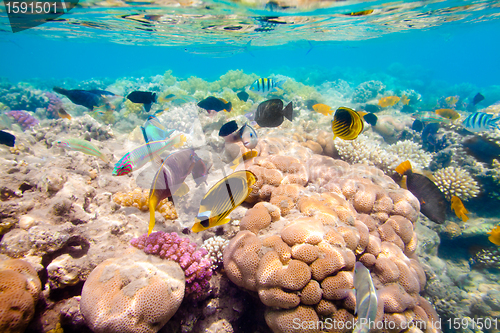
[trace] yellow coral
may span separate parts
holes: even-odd
[[[172,70],[167,70],[163,76],[163,83],[168,86],[172,86],[176,83],[177,79],[176,77],[172,75]]]
[[[259,77],[255,74],[244,74],[243,70],[230,70],[219,78],[221,79],[214,82],[210,84],[210,91],[217,91],[222,89],[227,88],[235,90],[243,89],[248,86],[252,84]]]
[[[283,88],[288,96],[298,96],[304,100],[315,99],[313,100],[318,100],[322,98],[322,96],[314,87],[305,85],[292,79],[287,79],[285,83],[283,84]]]
[[[194,76],[190,76],[187,80],[181,81],[179,83],[179,87],[184,90],[185,90],[190,94],[195,94],[196,91],[205,92],[209,91],[209,83],[206,81],[200,78]]]
[[[142,190],[138,188],[130,192],[126,193],[118,192],[113,195],[113,201],[118,204],[127,207],[135,207],[143,211],[148,211],[149,209],[148,205],[149,201],[149,190]],[[160,201],[156,208],[156,211],[160,212],[165,219],[176,219],[178,216],[175,209],[173,203],[168,201],[168,199],[163,199],[165,200]]]
[[[131,114],[140,114],[143,110],[143,104],[138,103],[134,103],[127,99],[124,103],[125,109],[124,116],[127,116]]]

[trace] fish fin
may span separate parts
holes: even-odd
[[[158,198],[154,195],[154,189],[152,195],[150,195],[149,199],[149,203],[148,203],[150,215],[150,220],[148,228],[148,236],[150,235],[155,225],[155,212],[156,206],[158,202]]]
[[[232,109],[232,104],[231,102],[227,102],[227,104],[225,106],[225,111],[230,112]]]
[[[288,120],[293,121],[293,105],[291,101],[284,109],[283,112],[284,115]]]
[[[255,57],[253,53],[250,51],[251,43],[252,40],[251,40],[245,45],[244,49],[246,53],[247,52],[253,57]]]
[[[188,193],[190,189],[189,188],[186,183],[182,183],[180,187],[175,191],[174,195],[177,197],[181,197]]]
[[[313,45],[310,40],[309,42],[308,40],[308,43],[310,47],[306,53],[305,55],[308,55],[312,50],[314,46]]]
[[[143,104],[144,108],[146,112],[150,112],[152,105],[152,103],[147,103],[149,104]]]
[[[149,142],[147,136],[145,129],[142,125],[141,128],[140,126],[143,136],[143,137],[145,141],[145,143],[148,143]]]
[[[404,175],[407,171],[412,169],[411,164],[411,163],[407,160],[399,164],[395,169],[395,171],[402,175]]]
[[[230,222],[232,220],[228,217],[227,217],[214,224],[214,226],[218,226],[226,224]]]

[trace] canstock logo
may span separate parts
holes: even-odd
[[[44,1],[37,1],[27,0],[23,1],[9,0],[4,0],[4,4],[6,9],[12,30],[14,33],[38,26],[44,23],[55,19],[71,10],[77,5],[79,0],[74,0],[64,1],[60,0]]]

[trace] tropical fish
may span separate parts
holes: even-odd
[[[459,118],[460,118],[460,114],[454,110],[452,109],[438,109],[434,111],[436,112],[435,113],[444,118],[449,119],[453,121]]]
[[[117,96],[117,95],[111,92],[104,90],[96,89],[92,89],[87,91],[97,95],[106,96]]]
[[[468,116],[463,122],[463,126],[468,130],[474,132],[478,132],[482,131],[493,130],[496,128],[500,129],[500,125],[496,123],[500,118],[500,117],[493,118],[493,115],[481,112],[475,112]]]
[[[360,115],[356,112],[349,108],[343,107],[339,107],[336,111],[334,115],[334,119],[332,121],[332,130],[334,134],[334,138],[338,137],[344,140],[353,140],[357,138],[359,134],[363,131],[364,125]]]
[[[260,103],[256,111],[255,116],[255,120],[259,126],[264,127],[276,127],[280,126],[283,122],[285,117],[291,121],[293,120],[293,106],[291,101],[284,109],[283,106],[283,102],[279,99],[272,99]]]
[[[470,154],[480,161],[488,163],[492,163],[493,159],[498,159],[500,155],[500,146],[494,142],[490,141],[479,136],[471,136],[463,140],[462,144],[467,150]]]
[[[183,134],[179,134],[166,140],[149,142],[134,149],[126,154],[116,163],[112,172],[112,175],[117,176],[125,175],[142,167],[169,148],[181,142],[184,136]]]
[[[472,103],[475,106],[476,105],[480,102],[486,98],[480,93],[477,93],[474,97]]]
[[[219,136],[224,137],[225,141],[232,143],[236,142],[241,141],[245,147],[249,149],[253,149],[257,146],[258,138],[257,134],[253,128],[249,125],[245,124],[238,130],[238,125],[234,120],[227,123],[222,126],[219,132]]]
[[[445,100],[448,105],[452,107],[454,107],[458,101],[459,100],[459,96],[448,96],[450,97],[446,97]]]
[[[314,110],[313,106],[317,104],[320,104],[317,100],[311,99],[304,101],[306,107],[308,107],[306,108],[312,111],[314,111]]]
[[[282,86],[285,82],[287,80],[276,81],[271,78],[259,78],[252,83],[249,89],[250,91],[261,94],[268,94],[268,93],[277,91],[278,88],[283,90]]]
[[[444,195],[441,191],[430,179],[423,175],[412,172],[411,163],[407,160],[396,167],[395,171],[402,175],[406,175],[406,181],[407,189],[419,200],[422,213],[431,220],[440,224],[444,222],[446,218],[446,200]]]
[[[193,167],[192,174],[192,175],[197,187],[198,186],[203,182],[207,183],[208,174],[209,168],[206,167],[206,165],[201,158],[199,158],[196,154],[195,159],[195,163]]]
[[[490,232],[486,233],[491,235],[488,238],[490,242],[498,246],[500,246],[500,225],[493,228]]]
[[[14,147],[16,138],[15,136],[9,133],[2,130],[0,130],[0,144],[2,144],[10,147]]]
[[[126,98],[132,102],[135,103],[143,104],[146,111],[147,112],[149,112],[151,108],[152,104],[157,102],[157,97],[156,93],[147,92],[141,91],[134,91],[129,94]]]
[[[229,213],[242,203],[248,196],[252,190],[252,186],[256,181],[256,176],[251,172],[247,170],[241,170],[233,173],[217,182],[205,195],[201,202],[199,212],[195,219],[195,223],[191,230],[194,232],[198,232],[227,223],[231,220],[227,217]]]
[[[108,164],[110,162],[106,155],[101,152],[98,148],[88,141],[80,139],[74,138],[67,138],[65,139],[56,140],[53,145],[57,147],[65,148],[65,149],[82,152],[89,155],[98,157]]]
[[[110,106],[107,102],[101,95],[93,93],[88,91],[82,90],[67,90],[59,87],[55,87],[52,89],[56,92],[65,96],[69,99],[75,104],[80,105],[86,107],[92,111],[95,107]]]
[[[232,104],[221,98],[217,98],[212,96],[209,96],[197,104],[199,107],[204,109],[208,111],[213,110],[218,112],[223,110],[229,112],[230,112],[232,108]]]
[[[376,126],[378,119],[378,118],[375,114],[371,113],[366,113],[362,115],[362,116],[365,121],[372,126]]]
[[[467,215],[465,215],[469,213],[467,209],[464,206],[462,202],[459,197],[455,196],[451,196],[451,209],[453,209],[457,217],[458,217],[464,222],[465,222],[469,219]]]
[[[249,98],[249,94],[248,93],[244,91],[241,91],[237,93],[237,96],[241,101],[246,102],[247,102],[248,98]]]
[[[144,125],[145,126],[141,126],[142,133],[146,143],[153,141],[159,141],[168,139],[175,130],[167,130],[161,123],[155,115],[149,115]]]
[[[312,106],[313,110],[326,116],[331,115],[334,111],[330,106],[323,104],[319,103]]]
[[[150,215],[150,220],[148,230],[148,236],[152,231],[155,224],[155,210],[158,203],[167,197],[171,201],[174,194],[178,196],[188,191],[187,186],[184,182],[185,178],[191,173],[195,165],[197,156],[193,149],[185,149],[173,153],[166,157],[154,177],[150,191],[148,204]]]
[[[403,105],[408,105],[410,101],[410,100],[406,95],[402,95],[401,99],[400,100]]]
[[[354,277],[353,279],[356,297],[356,301],[355,314],[357,314],[358,320],[356,327],[352,333],[370,332],[369,323],[374,321],[376,317],[378,302],[377,293],[375,288],[369,270],[359,261],[355,263],[354,272]]]
[[[378,103],[379,106],[384,107],[392,106],[399,102],[400,100],[400,98],[396,96],[388,96],[380,99]]]
[[[235,171],[238,166],[242,163],[255,157],[258,155],[258,152],[254,150],[250,150],[240,155],[235,159],[231,162],[230,168],[234,171]]]
[[[72,119],[71,115],[66,112],[61,106],[58,110],[58,114],[60,118],[68,119],[70,120]]]
[[[424,125],[420,120],[416,119],[413,123],[411,129],[417,132],[422,132]]]

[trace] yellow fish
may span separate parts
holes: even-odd
[[[445,99],[446,102],[449,106],[454,107],[458,101],[458,96],[450,96],[446,98]]]
[[[233,173],[217,182],[207,193],[201,201],[199,212],[195,219],[195,223],[191,230],[194,232],[199,232],[217,226],[230,222],[229,213],[242,203],[248,196],[252,190],[252,186],[256,181],[256,176],[251,172],[247,170],[241,170]]]
[[[449,119],[453,121],[459,118],[460,118],[460,114],[454,110],[452,109],[438,109],[434,111],[436,112],[435,113],[444,118]]]
[[[244,162],[245,162],[250,159],[256,157],[258,154],[258,152],[254,150],[250,150],[236,158],[236,159],[232,161],[232,165],[230,167],[234,172],[238,166],[239,165]]]
[[[58,114],[60,118],[63,118],[71,120],[72,118],[70,114],[68,114],[62,107],[58,109]]]
[[[488,234],[492,235],[488,237],[489,241],[496,245],[500,246],[500,225],[498,225],[489,232],[488,233]]]
[[[463,222],[465,222],[469,219],[467,215],[465,215],[469,213],[467,209],[464,206],[461,200],[456,196],[452,196],[451,201],[451,207],[455,212],[456,216],[460,218]]]
[[[331,115],[334,111],[330,106],[323,104],[320,103],[318,104],[313,105],[313,110],[326,116]]]
[[[410,101],[410,99],[405,95],[404,94],[401,98],[401,103],[404,105],[408,105]]]
[[[399,102],[400,100],[400,98],[396,96],[388,96],[380,99],[378,103],[379,106],[384,107],[392,106]]]
[[[359,134],[363,131],[364,125],[363,120],[360,115],[360,114],[356,112],[349,108],[341,107],[336,110],[334,117],[332,121],[332,130],[334,134],[334,138],[338,137],[344,140],[353,140],[357,138]]]

